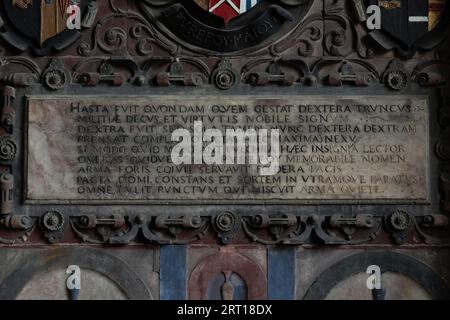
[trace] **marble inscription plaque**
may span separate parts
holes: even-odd
[[[27,203],[93,203],[104,204],[123,203],[134,204],[157,203],[298,203],[342,202],[361,203],[428,201],[428,99],[422,96],[192,96],[85,96],[28,96],[27,116],[25,199]],[[262,176],[257,165],[243,164],[186,164],[176,165],[172,163],[171,152],[178,141],[172,141],[171,136],[174,130],[182,128],[193,131],[194,121],[201,121],[204,129],[216,128],[225,132],[227,128],[259,129],[278,129],[280,134],[280,165],[278,174]]]

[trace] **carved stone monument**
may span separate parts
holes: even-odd
[[[3,0],[0,5],[0,190],[0,298],[74,298],[64,289],[64,272],[70,264],[80,266],[82,280],[98,285],[81,289],[78,298],[183,299],[310,299],[359,298],[376,299],[425,298],[439,299],[449,297],[450,233],[450,114],[448,76],[450,56],[448,39],[450,6],[444,1],[415,1],[210,0],[77,0]],[[381,267],[385,291],[364,288],[367,263]],[[370,5],[377,5],[381,13],[381,29],[373,30],[367,26]],[[79,5],[81,28],[68,29],[69,5]],[[53,268],[54,273],[40,274],[42,268]]]

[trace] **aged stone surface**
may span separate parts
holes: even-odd
[[[38,274],[32,279],[31,279],[15,299],[20,300],[66,300],[70,297],[66,285],[67,276],[65,268],[52,268],[44,273]],[[94,299],[101,300],[122,300],[127,298],[121,289],[111,280],[97,272],[88,269],[82,271],[81,276],[82,290],[80,290],[79,300],[90,300]]]
[[[393,300],[415,299],[419,300],[430,299],[442,299],[448,297],[448,288],[449,276],[448,272],[449,260],[448,250],[445,248],[441,249],[394,249],[384,250],[380,248],[355,248],[349,250],[345,249],[323,249],[301,248],[297,250],[296,276],[297,299],[314,299],[319,297],[323,299],[374,300],[373,292],[367,289],[367,268],[371,265],[378,265],[381,270],[381,282],[384,293],[381,295],[382,299]]]
[[[27,176],[26,199],[31,202],[100,201],[108,202],[157,200],[166,201],[189,200],[252,201],[291,200],[427,200],[428,117],[427,98],[410,96],[399,97],[353,96],[344,97],[290,96],[282,97],[229,96],[127,97],[54,96],[50,97],[30,97],[28,104]],[[257,129],[279,130],[280,153],[279,172],[274,175],[260,176],[260,165],[250,164],[247,151],[247,164],[194,164],[194,152],[205,151],[211,140],[197,145],[193,130],[195,121],[201,121],[203,130],[217,128],[225,135],[228,128]],[[180,127],[192,131],[192,164],[176,165],[172,163],[171,153],[178,140],[172,141],[171,133]]]
[[[410,278],[398,273],[387,272],[383,274],[383,279],[384,283],[389,285],[389,287],[386,291],[386,300],[427,300],[431,299],[429,293],[415,281]],[[325,299],[328,300],[341,300],[345,299],[350,300],[373,300],[372,292],[368,290],[365,286],[367,279],[367,273],[359,273],[344,280],[337,284],[328,294]]]
[[[0,299],[68,299],[69,295],[66,286],[66,280],[68,276],[65,272],[69,265],[78,265],[81,270],[81,287],[79,299],[157,299],[159,295],[159,249],[141,248],[136,247],[131,250],[100,248],[50,248],[46,247],[36,248],[24,248],[20,249],[0,247],[0,257],[5,263],[0,273]]]

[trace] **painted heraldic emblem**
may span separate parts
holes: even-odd
[[[237,16],[246,12],[258,4],[262,0],[194,0],[199,6],[213,14],[222,18],[225,22],[227,25],[229,21]]]
[[[11,4],[4,7],[14,23],[17,18],[20,23],[15,24],[20,31],[34,39],[41,45],[47,40],[57,35],[66,29],[66,24],[69,14],[66,13],[67,9],[71,4],[72,0],[5,0]]]
[[[4,30],[0,32],[0,35],[18,49],[23,50],[31,46],[39,54],[46,54],[51,47],[61,49],[75,40],[79,35],[79,30],[67,30],[67,22],[71,14],[66,12],[71,5],[78,5],[82,12],[92,0],[2,0],[2,17],[4,21]]]
[[[446,5],[446,0],[387,0],[365,0],[367,6],[372,5],[378,5],[381,10],[381,27],[384,32],[395,39],[401,41],[403,45],[410,47],[423,38],[437,27],[444,16],[444,11],[447,10]]]

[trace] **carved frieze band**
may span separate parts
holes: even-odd
[[[41,217],[32,217],[25,215],[4,215],[0,217],[0,229],[7,232],[0,237],[0,243],[11,244],[28,242],[31,237],[39,238],[32,234],[37,226],[39,231],[50,243],[81,242],[92,244],[123,244],[138,243],[161,244],[189,244],[199,240],[229,244],[238,241],[268,244],[300,245],[307,244],[349,245],[356,244],[379,244],[388,241],[397,244],[425,244],[450,243],[448,232],[448,217],[442,214],[414,215],[400,209],[387,215],[359,214],[348,216],[342,214],[316,215],[283,214],[275,215],[263,214],[239,215],[229,210],[209,216],[202,216],[194,214],[180,215],[122,215],[100,216],[92,215],[68,216],[57,210],[46,211]]]

